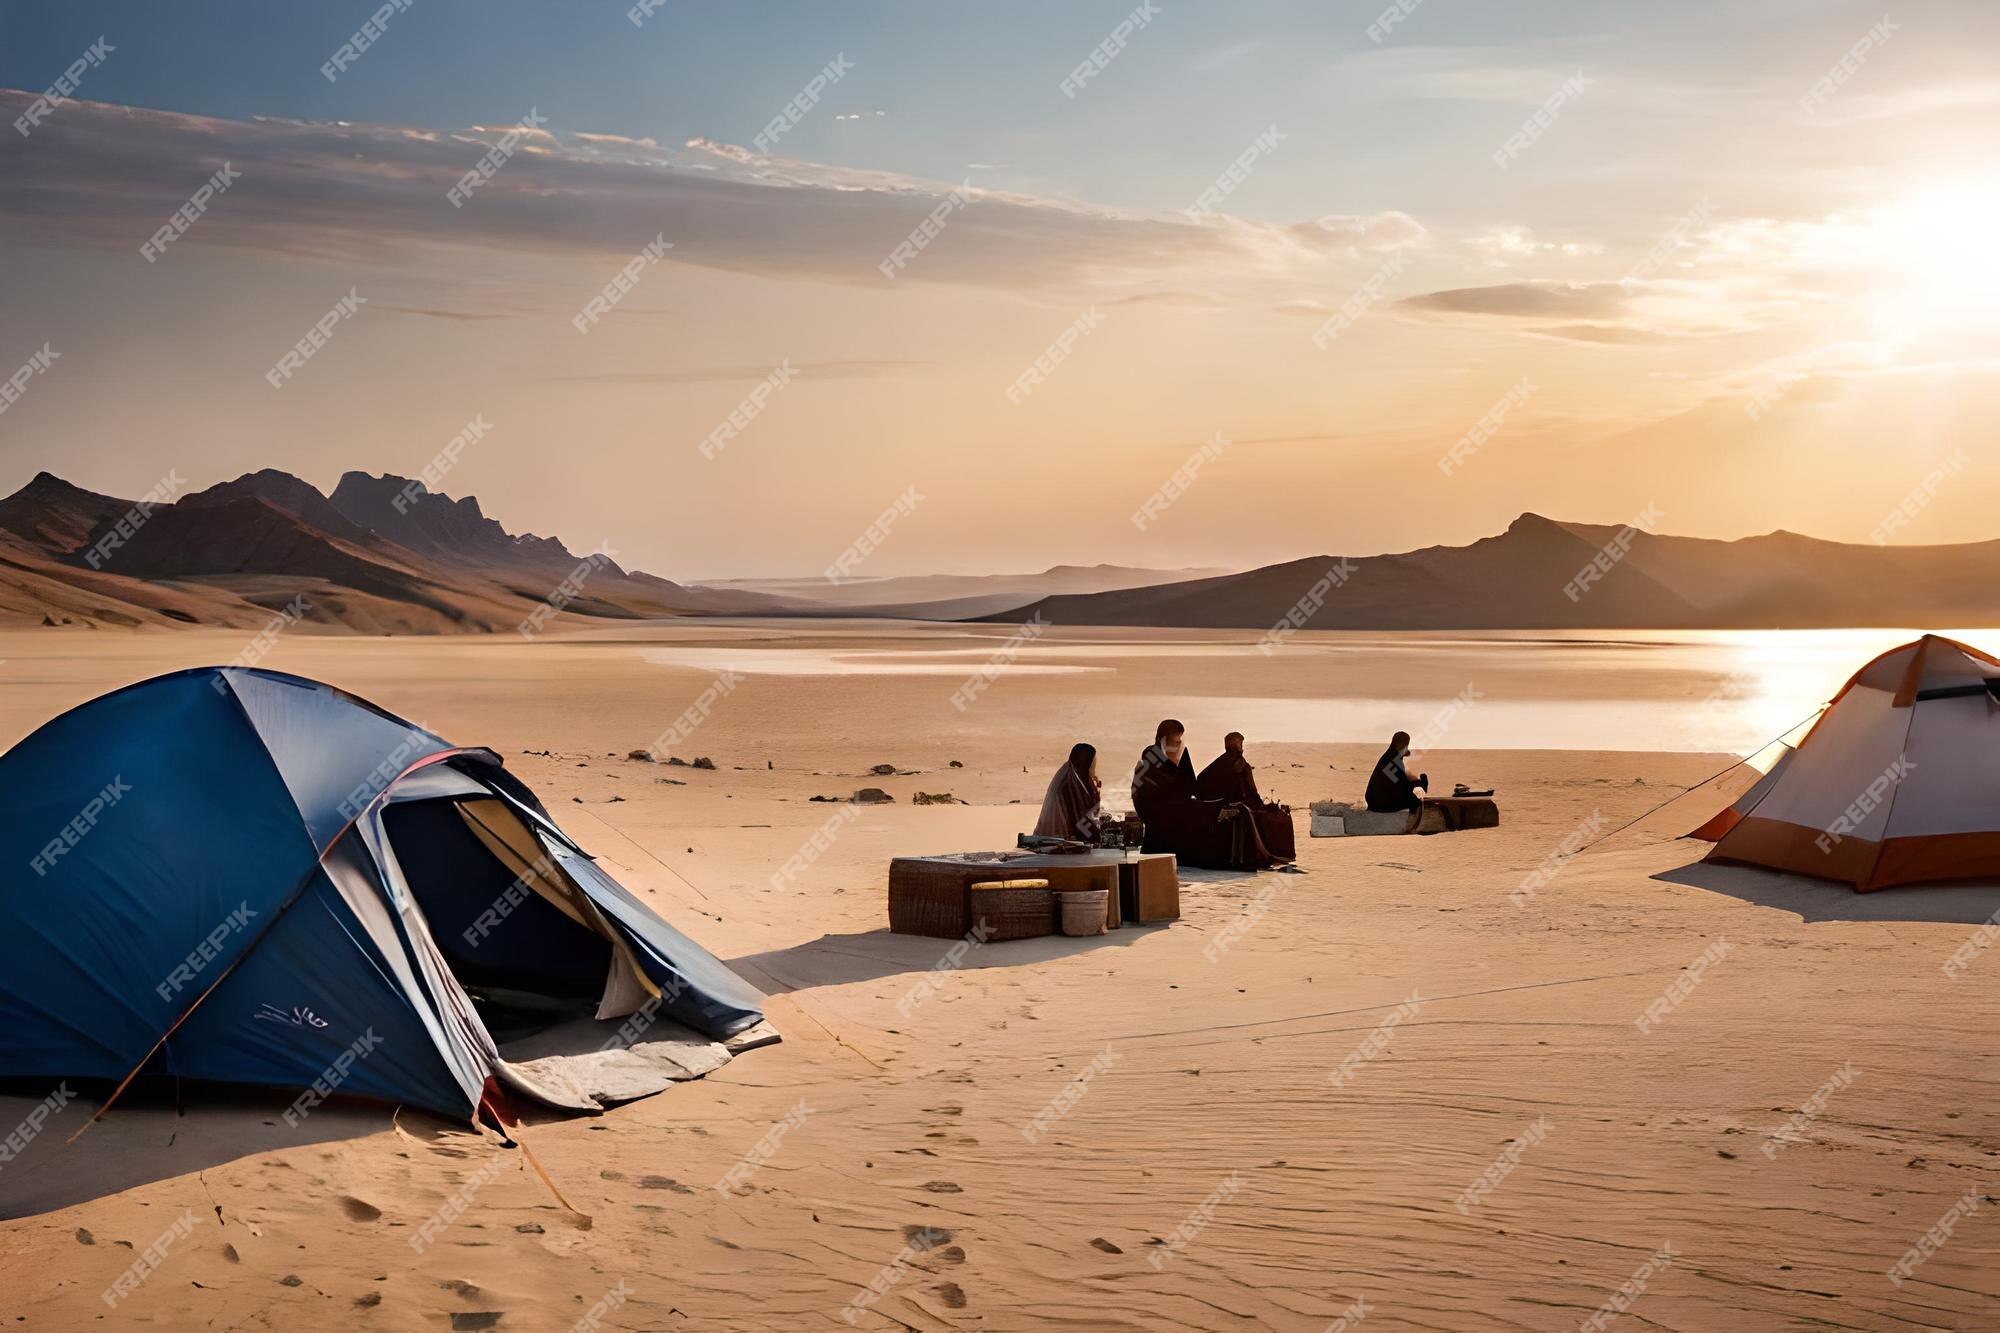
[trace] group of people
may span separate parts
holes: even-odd
[[[1256,870],[1290,864],[1297,859],[1291,808],[1265,799],[1259,791],[1239,731],[1225,735],[1223,752],[1197,773],[1187,747],[1184,724],[1169,718],[1158,725],[1154,743],[1141,752],[1131,783],[1134,810],[1144,825],[1143,851],[1173,853],[1182,864],[1206,868]],[[1037,836],[1095,844],[1106,821],[1095,746],[1079,742],[1051,780],[1033,833]],[[1416,810],[1423,802],[1417,791],[1428,789],[1428,774],[1410,775],[1405,767],[1411,737],[1399,730],[1370,775],[1364,799],[1370,811]]]
[[[1292,863],[1297,857],[1290,808],[1264,799],[1258,790],[1240,732],[1225,736],[1223,753],[1197,773],[1187,747],[1184,725],[1169,718],[1158,725],[1155,741],[1141,753],[1132,778],[1133,807],[1144,827],[1143,852],[1173,852],[1182,864],[1211,868],[1252,870]],[[1036,835],[1094,843],[1105,820],[1094,746],[1079,743],[1051,781],[1034,831]]]

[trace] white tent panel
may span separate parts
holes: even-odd
[[[1818,831],[1832,827],[1863,799],[1871,783],[1888,771],[1905,750],[1911,710],[1893,708],[1893,696],[1880,690],[1865,688],[1854,690],[1827,712],[1762,801],[1749,813],[1756,819],[1782,821]],[[1875,841],[1885,834],[1890,803],[1885,796],[1868,811],[1854,810],[1859,817],[1842,836]]]
[[[1902,838],[1992,830],[2000,825],[2000,710],[1983,691],[1977,695],[1920,700],[1914,704],[1908,752],[1912,767],[1899,784],[1887,836]]]

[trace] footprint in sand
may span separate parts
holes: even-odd
[[[682,1194],[691,1195],[695,1193],[693,1189],[671,1178],[657,1175],[650,1175],[642,1178],[639,1183],[642,1189],[665,1189]]]
[[[353,1196],[342,1196],[338,1201],[341,1208],[349,1219],[358,1222],[372,1222],[381,1218],[382,1210],[375,1206]]]
[[[1101,1251],[1110,1254],[1123,1254],[1122,1248],[1102,1237],[1091,1238],[1090,1244]]]
[[[240,1254],[233,1245],[225,1243],[221,1252],[224,1259],[231,1263],[240,1263]]]
[[[480,1311],[476,1312],[454,1313],[450,1316],[452,1332],[485,1330],[495,1328],[501,1322],[504,1312],[499,1311]]]
[[[91,1232],[79,1226],[75,1231],[75,1238],[81,1245],[95,1245],[95,1239]]]
[[[921,1188],[929,1192],[949,1194],[963,1193],[962,1187],[954,1183],[946,1181],[932,1181],[924,1184]]]
[[[902,1230],[907,1244],[919,1252],[926,1252],[949,1243],[952,1239],[953,1233],[947,1229],[920,1224],[906,1224]]]
[[[963,1107],[955,1105],[946,1105],[941,1107],[925,1108],[927,1113],[954,1116],[963,1115]]]
[[[481,1289],[473,1283],[460,1279],[439,1280],[438,1285],[441,1289],[450,1291],[459,1296],[466,1299],[471,1299],[481,1294]]]
[[[967,1299],[962,1289],[955,1283],[945,1282],[936,1288],[940,1298],[948,1308],[959,1309],[966,1307]]]

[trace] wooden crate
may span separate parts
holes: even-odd
[[[1120,896],[1124,899],[1122,910],[1127,920],[1142,924],[1177,920],[1180,916],[1176,857],[1170,854],[1148,854],[1123,862],[1120,867]]]

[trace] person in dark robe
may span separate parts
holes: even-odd
[[[1410,735],[1406,732],[1398,731],[1371,773],[1366,790],[1365,799],[1368,810],[1375,812],[1393,812],[1422,809],[1422,798],[1417,795],[1417,790],[1429,788],[1427,773],[1411,778],[1404,767],[1409,754]]]
[[[1050,782],[1033,832],[1035,836],[1061,838],[1094,844],[1103,820],[1101,804],[1101,784],[1096,771],[1096,751],[1093,745],[1078,742]]]
[[[1196,775],[1185,746],[1184,726],[1175,719],[1161,721],[1156,731],[1156,741],[1142,752],[1133,774],[1132,793],[1135,811],[1148,826],[1148,844],[1151,840],[1150,830],[1156,823],[1162,827],[1180,813],[1179,807],[1197,799]]]
[[[1260,869],[1278,862],[1260,839],[1250,812],[1239,803],[1202,799],[1195,770],[1186,748],[1184,726],[1175,719],[1160,722],[1154,743],[1143,751],[1134,772],[1132,790],[1134,807],[1144,826],[1143,852],[1171,852],[1184,865],[1218,869]]]
[[[1239,732],[1230,732],[1224,739],[1225,748],[1222,754],[1201,771],[1197,780],[1198,795],[1203,799],[1239,804],[1244,808],[1266,853],[1276,862],[1296,861],[1295,831],[1289,807],[1265,800],[1256,785],[1253,768],[1244,753],[1244,736]]]

